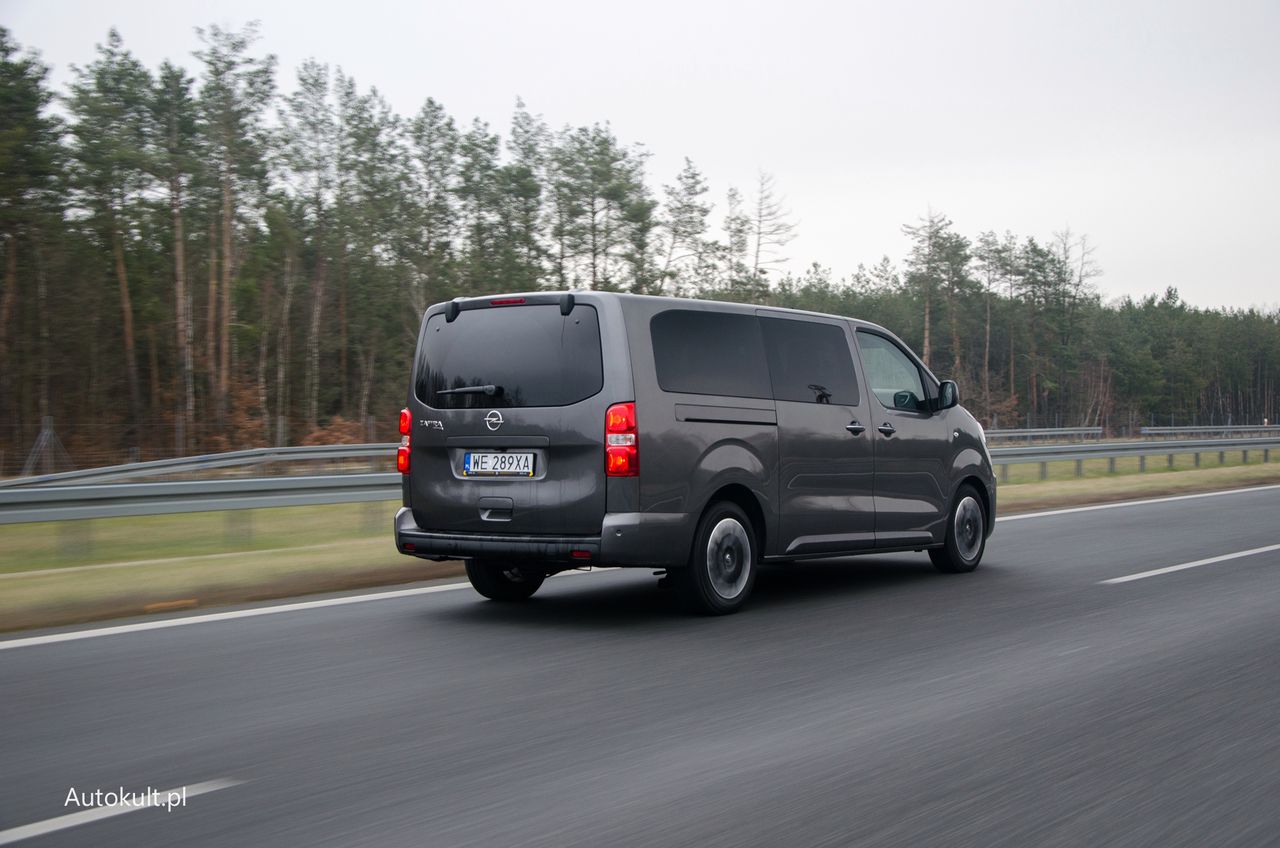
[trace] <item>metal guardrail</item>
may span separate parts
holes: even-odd
[[[1031,428],[1009,429],[990,429],[985,431],[988,439],[1025,439],[1029,441],[1039,438],[1056,438],[1075,437],[1100,439],[1103,434],[1103,427],[1070,427],[1066,428]]]
[[[1174,456],[1192,454],[1197,468],[1201,463],[1201,454],[1217,452],[1221,461],[1227,452],[1242,452],[1246,461],[1250,450],[1262,450],[1264,462],[1269,462],[1271,450],[1280,448],[1280,436],[1259,438],[1234,438],[1203,440],[1174,440],[1006,447],[990,449],[992,464],[1000,467],[1001,481],[1008,481],[1008,467],[1017,464],[1039,463],[1040,467],[1040,479],[1047,479],[1047,466],[1049,462],[1075,461],[1075,476],[1082,476],[1084,461],[1092,459],[1108,459],[1109,471],[1114,472],[1117,459],[1136,456],[1139,460],[1139,472],[1146,471],[1146,459],[1150,456],[1166,456],[1168,467],[1173,468]]]
[[[1261,425],[1221,425],[1217,426],[1195,426],[1141,427],[1139,433],[1143,436],[1203,436],[1224,435],[1236,433],[1276,434],[1280,436],[1280,426],[1274,425],[1265,426]]]
[[[0,490],[7,488],[113,482],[144,477],[156,477],[232,467],[260,465],[278,462],[385,460],[389,463],[393,460],[397,443],[368,443],[364,444],[258,448],[86,469],[45,475],[13,478],[0,481]],[[1102,439],[1103,427],[992,429],[986,431],[988,440],[1010,440],[1075,437],[1086,439]],[[1223,436],[1232,433],[1254,433],[1280,436],[1280,426],[1235,426],[1213,427],[1142,427],[1140,435],[1190,435]],[[1108,447],[1123,447],[1112,442]]]
[[[303,446],[248,449],[209,454],[86,469],[45,475],[14,478],[0,481],[0,489],[19,487],[78,484],[93,482],[110,482],[135,478],[202,471],[209,469],[256,465],[286,461],[384,459],[391,463],[394,459],[396,444],[374,444]]]
[[[401,496],[401,474],[386,473],[145,483],[104,484],[87,486],[54,486],[0,490],[0,525],[20,523],[261,508],[390,500]]]
[[[395,472],[377,473],[139,483],[103,483],[83,485],[84,476],[48,475],[46,485],[0,487],[0,525],[6,524],[260,508],[392,500],[401,497],[401,476]],[[999,466],[1006,481],[1010,465],[1040,463],[1042,479],[1050,462],[1076,461],[1076,474],[1081,474],[1084,460],[1108,459],[1112,471],[1118,458],[1137,456],[1144,471],[1147,456],[1168,455],[1170,467],[1175,455],[1195,454],[1198,467],[1201,454],[1261,450],[1265,461],[1270,461],[1270,451],[1280,448],[1279,437],[1083,444],[1010,446],[990,449],[993,464]],[[264,453],[288,452],[293,457],[312,454],[327,458],[363,458],[389,455],[395,445],[363,445],[314,448],[259,449]],[[234,452],[237,456],[212,455],[216,459],[247,460],[246,452]]]
[[[1144,455],[1156,455],[1198,453],[1221,451],[1237,451],[1258,448],[1266,449],[1280,447],[1280,436],[1260,438],[1241,438],[1152,442],[1146,441],[1112,442],[1093,444],[1073,444],[1000,447],[990,449],[993,465],[1048,461],[1062,461]]]

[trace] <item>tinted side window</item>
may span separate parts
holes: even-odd
[[[756,317],[749,315],[686,310],[671,310],[654,315],[650,327],[658,382],[663,391],[759,398],[770,398],[769,381],[760,327]]]
[[[857,335],[866,377],[871,391],[884,407],[917,411],[923,409],[926,396],[919,368],[897,345],[882,336],[859,330]]]
[[[859,398],[854,368],[845,332],[840,326],[810,321],[775,318],[761,318],[774,395],[777,400],[857,405]]]

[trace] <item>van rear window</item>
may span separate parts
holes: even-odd
[[[663,391],[755,398],[770,398],[771,391],[760,325],[754,316],[745,314],[687,310],[668,310],[652,317],[650,328],[658,381]]]
[[[447,322],[443,313],[432,316],[426,323],[419,343],[415,366],[415,392],[419,400],[437,409],[542,407],[567,406],[597,394],[603,388],[603,371],[598,317],[595,308],[580,303],[565,317],[556,304],[486,308],[462,311],[454,322]]]

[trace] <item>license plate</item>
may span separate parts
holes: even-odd
[[[464,455],[463,476],[505,476],[532,477],[534,473],[534,454],[530,452],[468,452]]]

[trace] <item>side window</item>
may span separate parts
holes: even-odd
[[[775,400],[857,406],[859,398],[855,372],[845,330],[840,326],[812,321],[772,318],[760,318]]]
[[[769,399],[771,395],[760,326],[755,316],[737,313],[687,310],[668,310],[655,315],[651,320],[650,329],[658,382],[663,391]]]
[[[866,377],[870,390],[885,408],[918,411],[924,409],[926,396],[919,368],[897,345],[882,336],[859,330],[857,335]]]

